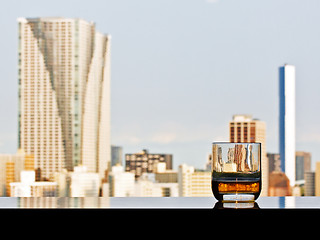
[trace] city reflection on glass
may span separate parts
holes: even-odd
[[[129,209],[133,208],[137,209],[146,208],[154,209],[165,208],[182,208],[187,209],[191,208],[214,209],[277,209],[316,208],[320,209],[320,204],[319,197],[299,197],[287,196],[285,197],[260,197],[254,202],[226,202],[218,201],[213,197],[169,197],[165,198],[161,197],[81,197],[77,198],[63,197],[6,197],[0,198],[0,209],[11,208],[35,208],[33,209],[42,208],[60,209],[67,208],[77,208],[81,209],[90,208],[108,209],[112,208],[119,209]]]
[[[239,143],[217,142],[212,145],[212,191],[216,199],[220,201],[236,202],[241,201],[253,201],[257,199],[261,191],[261,143]]]
[[[17,199],[17,207],[20,208],[108,208],[110,204],[109,203],[109,198],[107,197],[81,197],[77,198],[61,197],[22,197]]]

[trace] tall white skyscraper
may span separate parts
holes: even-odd
[[[75,18],[49,18],[19,18],[19,46],[18,51],[19,57],[19,146],[28,154],[34,154],[35,169],[40,168],[42,177],[50,178],[52,173],[61,171],[64,167],[71,172],[75,166],[82,165],[86,166],[88,172],[98,172],[100,177],[103,178],[111,158],[110,135],[110,36],[96,32],[94,23]]]
[[[281,164],[281,169],[286,175],[290,181],[290,185],[294,187],[296,177],[295,176],[296,172],[295,167],[295,67],[292,65],[286,65],[279,67],[279,131],[279,148]]]

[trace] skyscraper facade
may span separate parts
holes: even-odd
[[[86,166],[89,172],[98,172],[102,179],[111,157],[110,138],[110,36],[96,32],[94,23],[80,19],[64,18],[19,18],[19,41],[18,45],[19,63],[19,134],[18,144],[28,154],[33,154],[35,167],[41,170],[42,177],[49,179],[54,172],[58,172],[65,168],[70,171],[80,164]]]
[[[192,166],[190,166],[185,164],[181,164],[183,165],[179,165],[178,173],[179,195],[181,197],[211,197],[212,195],[211,182],[211,171],[201,171],[197,170]]]
[[[144,173],[154,173],[156,169],[155,170],[155,166],[159,163],[164,163],[166,164],[166,168],[167,170],[171,170],[173,165],[172,160],[173,157],[172,154],[154,153],[149,153],[148,149],[143,149],[141,152],[132,154],[125,154],[125,171],[134,173],[135,174],[135,178],[137,179]]]
[[[277,153],[267,153],[267,155],[269,166],[269,174],[274,171],[279,172],[281,171],[280,155]]]
[[[305,172],[305,178],[304,176],[305,180],[304,191],[304,196],[315,196],[315,172],[314,172],[308,171],[310,172]]]
[[[281,165],[281,170],[285,173],[289,180],[291,186],[294,186],[296,178],[295,176],[296,172],[295,167],[295,68],[294,66],[285,64],[285,65],[279,68],[279,149]]]
[[[309,152],[297,151],[296,154],[296,160],[295,164],[296,168],[296,173],[295,175],[296,179],[296,183],[298,184],[305,181],[305,173],[311,171],[311,153]]]
[[[265,131],[266,129],[265,122],[261,121],[257,119],[252,119],[252,115],[234,115],[233,120],[229,122],[229,126],[230,142],[236,143],[237,142],[248,143],[253,142],[251,143],[257,142],[261,143],[261,165],[262,181],[261,196],[268,196],[269,168],[268,160],[266,152],[266,136]]]
[[[122,166],[123,164],[123,151],[122,147],[118,146],[113,146],[112,144],[111,149],[111,166],[116,166],[118,164]]]
[[[320,196],[320,163],[318,160],[316,163],[315,178],[315,196]]]

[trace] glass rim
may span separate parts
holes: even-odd
[[[212,144],[254,144],[261,145],[261,142],[223,142],[219,141],[221,142],[212,142]]]

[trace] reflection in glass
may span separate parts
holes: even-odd
[[[249,201],[253,201],[257,199],[261,191],[261,171],[260,167],[261,163],[261,143],[220,143],[213,143],[212,154],[212,191],[217,200],[226,202]]]
[[[279,197],[279,208],[295,208],[295,197],[289,196],[291,197]]]
[[[58,197],[20,197],[17,204],[19,208],[108,208],[110,204],[109,203],[109,197],[77,197],[73,198],[63,197],[56,198]]]
[[[215,204],[214,209],[260,209],[260,208],[257,202],[225,202],[217,201]]]

